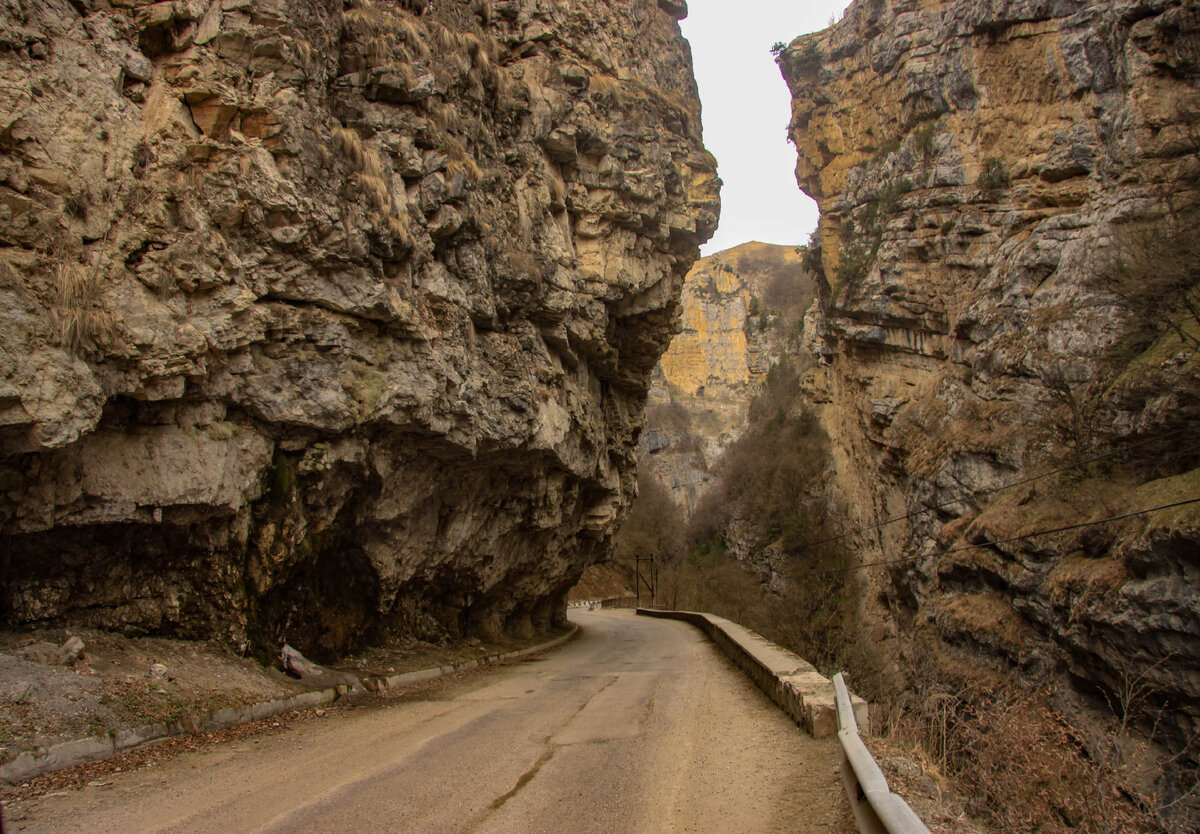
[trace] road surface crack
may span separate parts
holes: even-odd
[[[556,752],[556,748],[547,749],[533,766],[521,775],[512,789],[494,800],[489,807],[490,812],[496,811],[503,807],[506,803],[524,788],[536,776],[543,766],[553,758]]]
[[[535,763],[521,775],[511,789],[491,802],[487,809],[464,830],[473,831],[527,786],[547,763],[552,760],[559,748],[551,743],[553,734],[545,739],[547,748]],[[559,729],[569,724],[600,694],[617,682],[620,676],[611,676],[609,680],[581,704],[569,718],[560,725]]]

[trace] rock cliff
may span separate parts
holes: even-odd
[[[821,205],[819,302],[808,317],[806,337],[823,364],[807,380],[830,438],[854,550],[864,568],[854,574],[868,641],[900,676],[931,657],[942,668],[979,681],[989,668],[1060,688],[1063,710],[1107,705],[1142,718],[1157,744],[1192,760],[1200,716],[1200,514],[1195,503],[1147,513],[1141,510],[1200,498],[1196,418],[1200,416],[1195,209],[1200,198],[1200,11],[1193,2],[1048,0],[857,0],[837,26],[790,43],[778,58],[795,100],[790,131],[798,151],[797,181]],[[1106,525],[1089,523],[1130,513],[1138,514]]]
[[[709,470],[747,426],[749,405],[771,365],[798,348],[801,319],[813,296],[812,278],[804,268],[795,247],[750,242],[696,261],[683,286],[681,330],[662,357],[650,393],[647,427],[638,450],[643,462],[671,492],[677,504],[690,513],[712,481]]]
[[[215,636],[265,649],[284,638],[321,658],[391,630],[421,636],[542,629],[563,615],[565,594],[585,566],[603,556],[632,489],[635,448],[651,373],[674,328],[682,279],[715,226],[718,202],[714,159],[703,148],[690,55],[676,25],[687,5],[648,0],[448,0],[441,2],[270,0],[13,0],[0,11],[0,527],[0,620],[9,625],[74,623],[138,633]]]

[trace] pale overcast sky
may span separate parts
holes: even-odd
[[[769,48],[776,42],[789,42],[796,36],[826,28],[832,16],[840,18],[849,0],[689,0],[689,17],[680,24],[691,45],[703,108],[704,137],[707,147],[716,155],[723,183],[721,224],[714,238],[701,249],[705,255],[752,240],[783,244],[805,244],[818,219],[816,205],[799,191],[794,178],[795,153],[785,134],[790,115],[789,94]]]

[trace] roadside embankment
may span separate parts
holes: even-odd
[[[340,673],[348,682],[247,704],[214,710],[187,709],[176,719],[117,729],[70,739],[47,745],[31,745],[10,760],[0,765],[0,781],[11,783],[22,782],[44,773],[111,757],[156,741],[200,733],[210,733],[273,717],[292,710],[301,710],[331,704],[351,692],[390,690],[552,649],[571,639],[579,629],[575,625],[570,631],[546,642],[509,651],[483,653],[473,658],[459,659],[433,667],[385,675]]]

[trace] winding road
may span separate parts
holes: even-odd
[[[679,622],[635,617],[630,611],[573,612],[582,636],[551,653],[466,679],[423,696],[362,710],[331,712],[327,719],[261,738],[227,743],[170,759],[162,767],[115,775],[113,784],[45,799],[21,824],[26,832],[224,832],[375,831],[414,832],[802,832],[848,834],[855,829],[838,776],[839,750],[836,739],[813,740],[791,723],[694,628]]]

